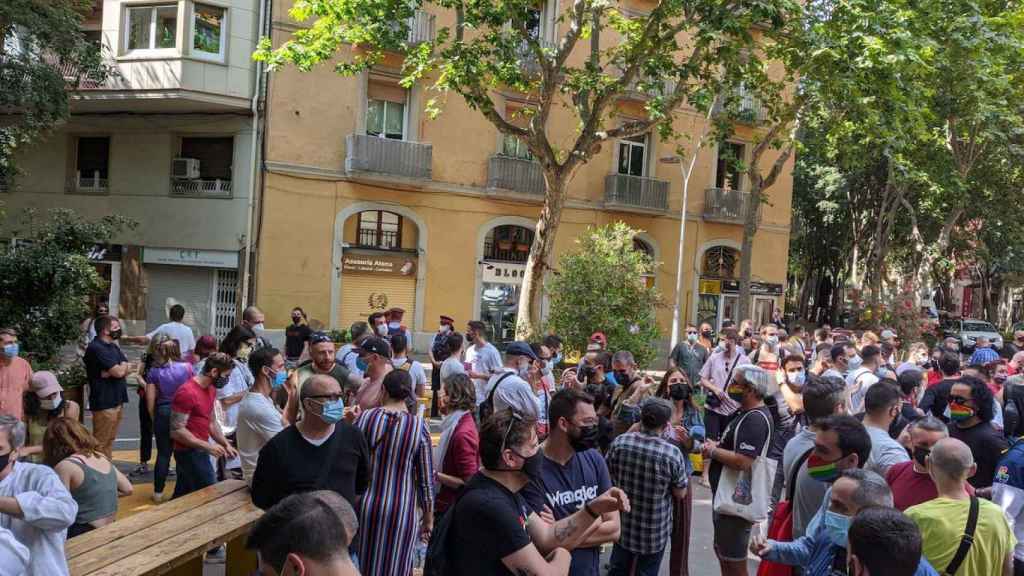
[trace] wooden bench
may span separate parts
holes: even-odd
[[[65,551],[72,576],[186,575],[202,575],[202,555],[213,546],[228,543],[226,575],[241,576],[251,574],[257,567],[255,554],[244,549],[245,539],[252,525],[263,513],[251,503],[250,493],[244,481],[228,480],[121,520],[67,541]]]

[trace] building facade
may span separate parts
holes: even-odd
[[[284,327],[292,307],[299,306],[329,327],[342,329],[372,312],[400,306],[422,352],[442,313],[454,317],[460,330],[469,319],[480,319],[489,324],[494,341],[508,341],[513,335],[520,283],[544,192],[542,173],[521,143],[506,138],[455,94],[443,99],[443,112],[433,120],[424,115],[429,81],[404,89],[399,83],[397,58],[358,77],[340,77],[325,65],[305,74],[289,68],[276,71],[269,77],[265,171],[255,295],[271,327]],[[667,305],[657,316],[664,334],[671,328],[683,183],[677,166],[659,163],[659,158],[673,155],[677,142],[663,142],[654,133],[608,144],[574,177],[556,241],[555,257],[574,248],[574,239],[589,227],[620,220],[641,231],[635,246],[650,253],[658,265],[649,281],[660,289]],[[743,219],[748,208],[745,178],[727,161],[728,157],[749,158],[760,109],[751,101],[751,121],[738,126],[734,141],[702,150],[691,181],[684,252],[686,319],[720,325],[724,319],[738,320],[738,268]],[[774,307],[781,306],[787,266],[792,181],[790,164],[768,193],[754,245],[753,278],[757,283],[751,309],[756,321],[768,321]],[[411,22],[410,39],[427,38],[455,16],[427,5]],[[271,22],[274,45],[281,45],[298,27],[287,18],[288,1],[276,1]],[[624,94],[616,108],[621,119],[642,117],[644,94]],[[539,33],[554,41],[557,10],[552,0],[538,11]],[[686,108],[677,115],[677,129],[699,135],[705,117]],[[519,93],[497,93],[508,118],[528,103]],[[572,137],[572,118],[552,115],[551,126],[557,136]],[[582,61],[582,48],[570,57]]]
[[[120,235],[111,246],[97,246],[94,263],[109,283],[109,293],[102,298],[124,320],[126,333],[140,333],[166,321],[168,308],[180,302],[187,310],[186,322],[200,334],[224,334],[234,324],[253,199],[256,121],[252,112],[257,70],[250,57],[257,42],[261,3],[254,0],[189,0],[142,2],[131,0],[98,0],[84,26],[89,37],[100,46],[113,74],[99,82],[82,77],[72,86],[71,119],[16,160],[22,174],[0,195],[9,216],[26,209],[69,208],[90,219],[114,213],[133,219],[139,226]],[[70,82],[76,71],[62,69]]]

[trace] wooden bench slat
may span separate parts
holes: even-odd
[[[65,547],[65,553],[68,560],[95,549],[108,546],[113,542],[124,537],[133,536],[142,530],[154,524],[160,523],[207,503],[241,491],[249,498],[245,482],[238,480],[226,480],[180,498],[162,504],[124,519],[117,521],[68,541]]]
[[[75,574],[94,576],[155,575],[163,574],[202,554],[212,546],[227,542],[248,531],[253,523],[264,513],[250,503],[220,517],[216,522],[209,522],[177,535],[149,548],[145,552],[126,557],[93,572],[71,572]]]
[[[72,574],[88,574],[124,558],[139,554],[146,554],[152,548],[176,536],[208,523],[218,527],[221,523],[221,518],[240,509],[247,509],[252,506],[248,491],[238,491],[161,522],[153,523],[131,535],[109,542],[101,548],[86,554],[79,554],[68,562]]]

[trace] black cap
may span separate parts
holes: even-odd
[[[650,397],[643,402],[641,406],[641,422],[644,427],[649,430],[655,430],[664,427],[671,419],[673,408],[672,404],[668,400],[657,397]]]
[[[507,345],[505,352],[507,356],[527,356],[533,360],[537,360],[537,357],[528,343],[517,341]]]
[[[392,354],[390,345],[383,339],[375,337],[371,337],[364,340],[359,346],[359,355],[363,356],[367,354],[374,353],[387,358],[391,358]]]

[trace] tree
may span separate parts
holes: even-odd
[[[102,82],[109,70],[101,61],[99,48],[87,40],[80,26],[93,9],[94,2],[90,0],[4,0],[0,5],[0,108],[8,114],[0,125],[0,185],[9,184],[16,171],[12,158],[19,148],[31,142],[69,116],[67,88],[76,88],[81,81]]]
[[[24,352],[34,360],[51,361],[64,345],[77,339],[81,320],[89,315],[87,296],[102,292],[106,286],[89,259],[89,254],[97,244],[106,243],[123,228],[133,228],[136,224],[120,216],[108,216],[96,221],[86,221],[70,210],[54,209],[45,220],[33,211],[26,211],[23,230],[12,235],[17,239],[14,245],[0,252],[0,294],[0,326],[16,328]]]
[[[635,249],[634,240],[638,232],[621,222],[587,230],[576,242],[577,249],[560,257],[557,271],[550,281],[550,312],[548,318],[548,327],[561,336],[568,350],[583,354],[593,331],[603,331],[607,337],[609,350],[630,350],[641,367],[655,359],[656,352],[653,342],[660,336],[655,321],[656,308],[661,302],[656,289],[646,286],[645,277],[654,273],[654,263],[646,253]]]
[[[388,52],[403,54],[404,85],[429,78],[438,92],[458,94],[503,134],[523,141],[543,169],[546,191],[524,275],[517,324],[518,336],[534,333],[540,320],[540,297],[566,199],[566,188],[578,170],[598,152],[604,143],[658,129],[666,137],[671,136],[673,112],[685,104],[705,111],[722,85],[744,79],[753,84],[766,79],[758,45],[781,29],[786,19],[800,8],[793,0],[731,0],[727,2],[660,1],[647,15],[626,15],[611,3],[594,0],[576,0],[560,3],[556,20],[563,32],[556,42],[537,31],[538,1],[479,2],[460,0],[438,0],[432,5],[456,13],[455,26],[441,27],[434,40],[413,46],[408,41],[408,22],[423,0],[299,0],[290,13],[296,21],[317,20],[274,51],[266,38],[255,56],[268,62],[271,69],[290,62],[303,71],[335,57],[343,46],[354,46],[334,67],[339,73],[352,75],[380,63]],[[612,112],[619,96],[633,90],[648,92],[647,117],[612,125]],[[508,88],[526,96],[530,103],[519,122],[504,115],[493,98],[494,89]],[[551,116],[558,115],[577,130],[568,138],[560,141],[550,129]],[[430,112],[439,113],[435,100],[431,100]],[[570,58],[573,53],[588,54],[585,59]],[[608,33],[617,41],[601,42]]]

